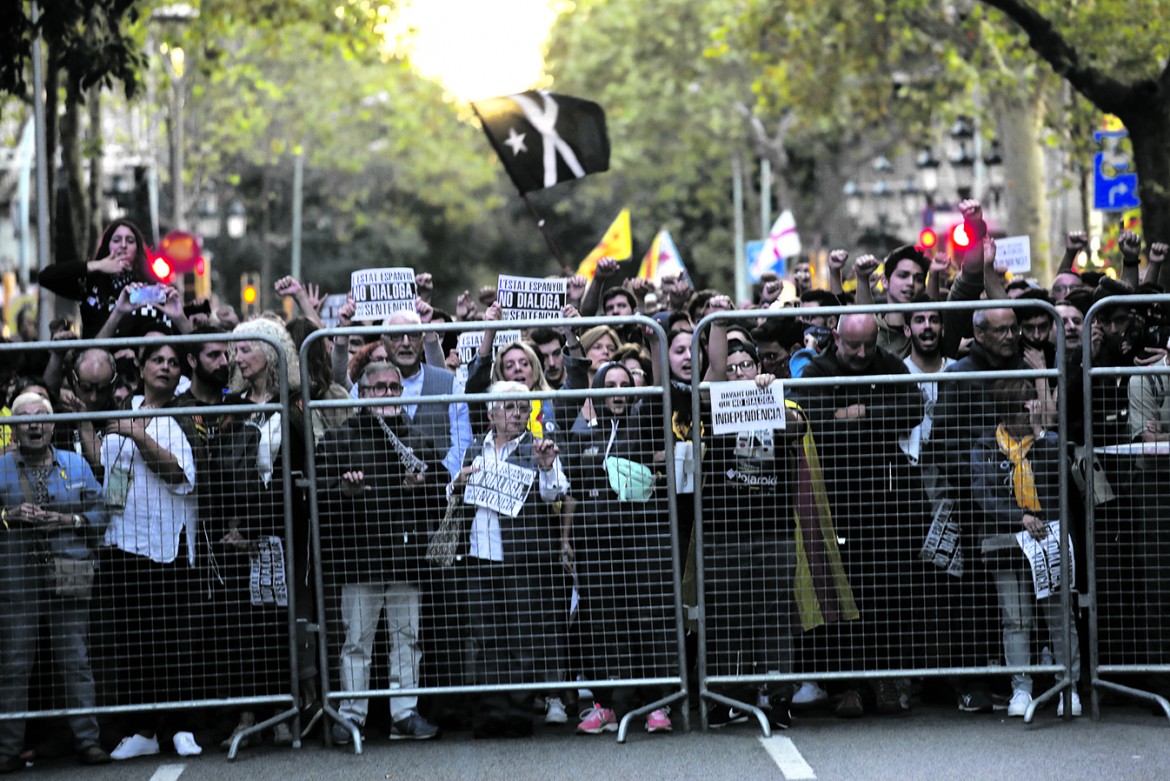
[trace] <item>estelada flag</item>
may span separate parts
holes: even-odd
[[[662,228],[656,236],[643,259],[638,273],[638,277],[654,281],[660,280],[666,276],[687,276],[687,272],[675,245],[668,230]]]
[[[561,182],[608,170],[610,151],[604,111],[597,103],[541,90],[473,102],[472,107],[481,120],[484,131],[520,194],[549,187]]]
[[[609,257],[619,261],[626,260],[632,256],[632,246],[629,209],[624,208],[610,226],[602,239],[580,264],[576,272],[590,280],[594,278],[597,262],[604,257]]]

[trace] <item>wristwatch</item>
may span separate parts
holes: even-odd
[[[84,525],[84,520],[82,516],[77,514],[72,514],[73,528],[75,530],[80,530]]]

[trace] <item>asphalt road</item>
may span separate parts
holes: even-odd
[[[454,733],[432,742],[394,742],[372,734],[362,755],[309,742],[301,751],[264,747],[248,748],[232,763],[218,750],[190,760],[167,754],[83,771],[86,781],[284,781],[330,779],[362,781],[504,779],[617,781],[621,779],[820,779],[824,781],[884,779],[944,781],[950,779],[1087,780],[1170,779],[1170,724],[1139,707],[1124,705],[1109,708],[1098,723],[1086,717],[1064,724],[1051,711],[1039,714],[1031,727],[1000,715],[969,715],[939,706],[921,707],[906,715],[843,721],[822,712],[800,716],[792,729],[766,741],[753,727],[736,726],[709,733],[650,735],[633,729],[625,745],[608,736],[575,736],[570,728],[540,730],[534,738],[515,740],[474,740],[468,733]],[[79,766],[67,760],[43,761],[22,776],[76,781]]]

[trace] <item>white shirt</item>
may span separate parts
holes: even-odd
[[[194,492],[195,480],[195,460],[190,444],[176,420],[169,416],[148,418],[146,432],[158,445],[176,457],[186,479],[178,485],[169,485],[161,480],[146,463],[133,440],[118,434],[107,434],[102,444],[101,461],[106,470],[104,487],[107,492],[115,467],[129,470],[129,484],[124,509],[109,508],[110,521],[105,533],[104,544],[161,563],[170,563],[177,559],[180,533],[185,530],[189,565],[195,564],[195,527],[198,505]],[[137,396],[132,399],[132,409],[140,409],[144,397]]]
[[[499,514],[491,509],[477,506],[471,529],[470,555],[476,558],[500,562],[504,560]],[[538,481],[541,500],[551,503],[568,492],[569,482],[563,471],[558,457],[548,471],[538,470]],[[484,437],[482,454],[472,463],[482,470],[490,471],[496,464],[507,461],[527,435],[522,435],[506,443],[501,451],[497,453],[493,431]],[[448,486],[448,496],[452,489]]]
[[[918,385],[924,400],[924,419],[907,434],[898,441],[901,448],[908,456],[912,463],[917,463],[920,457],[922,445],[929,441],[933,420],[933,415],[938,395],[938,382],[923,382]],[[920,368],[913,360],[910,355],[902,360],[911,374],[921,375],[929,373]],[[943,361],[939,371],[943,371],[955,361],[943,355]]]

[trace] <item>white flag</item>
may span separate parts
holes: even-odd
[[[765,272],[774,270],[782,276],[785,271],[783,264],[784,258],[796,256],[801,252],[801,244],[796,228],[794,216],[790,210],[784,210],[774,224],[751,270],[753,275],[757,280]]]

